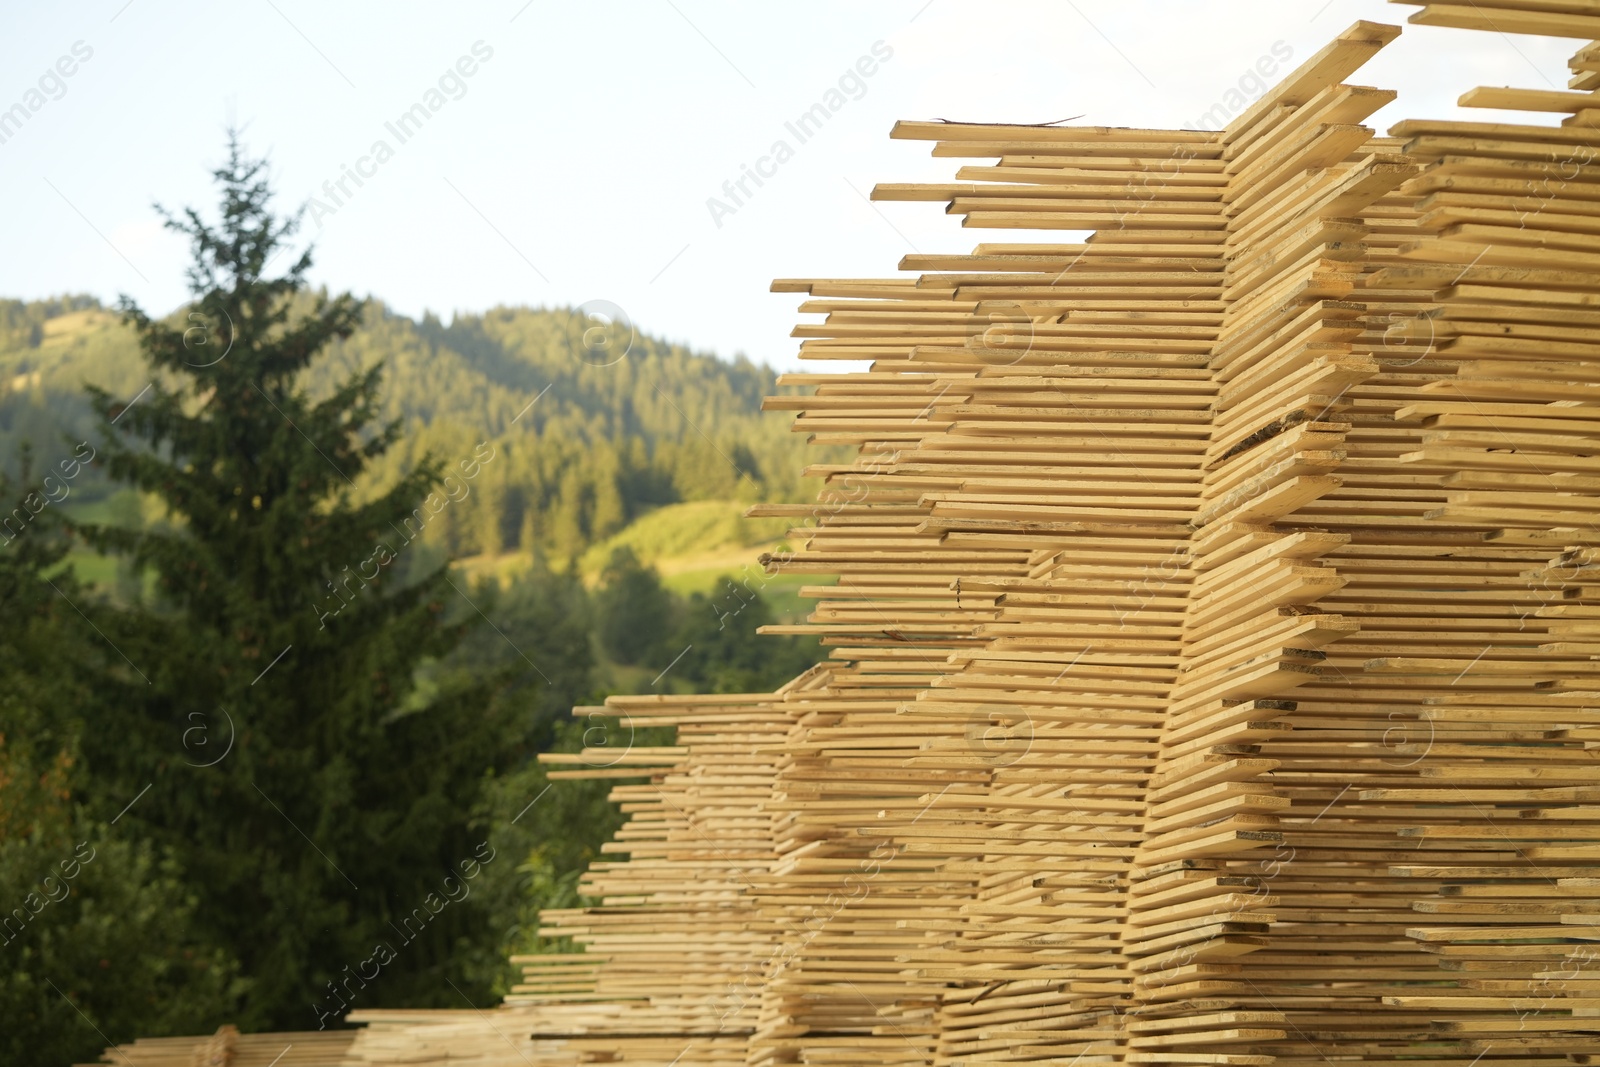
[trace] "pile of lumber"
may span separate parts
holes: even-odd
[[[200,1037],[145,1038],[107,1050],[104,1062],[113,1062],[128,1067],[331,1067],[342,1062],[358,1032],[349,1030],[240,1034],[235,1026],[225,1025],[212,1035]]]
[[[1405,120],[1380,137],[1362,123],[1395,94],[1343,83],[1401,31],[1358,22],[1219,132],[901,122],[893,133],[962,160],[951,185],[879,185],[875,199],[943,202],[966,226],[1092,233],[1081,241],[979,244],[970,255],[908,255],[896,280],[808,279],[776,283],[823,320],[797,329],[804,358],[871,361],[866,372],[785,375],[814,393],[770,400],[816,442],[856,448],[853,462],[812,468],[824,484],[815,503],[754,508],[793,519],[796,551],[765,560],[770,572],[827,575],[808,623],[769,631],[821,633],[829,660],[773,694],[613,698],[603,710],[629,729],[676,726],[675,745],[587,751],[552,776],[610,778],[629,821],[582,884],[595,906],[545,913],[546,930],[584,951],[524,957],[525,981],[494,1013],[369,1012],[344,1064],[1150,1064],[1574,1065],[1600,1062],[1600,314],[1600,7],[1584,0],[1421,4],[1414,23],[1579,39],[1569,90],[1472,89],[1463,105],[1564,114],[1560,125]]]

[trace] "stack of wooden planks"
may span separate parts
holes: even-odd
[[[105,1060],[129,1067],[331,1067],[342,1062],[358,1032],[336,1030],[242,1034],[233,1025],[225,1025],[212,1035],[193,1037],[145,1038],[106,1050]]]
[[[546,932],[584,950],[522,958],[526,979],[496,1012],[363,1012],[367,1028],[334,1064],[1149,1064],[1573,1065],[1600,1062],[1600,339],[1600,3],[1583,0],[1420,5],[1414,23],[1578,38],[1569,90],[1472,89],[1463,105],[1565,114],[1561,125],[1402,121],[1381,138],[1363,123],[1395,94],[1343,83],[1401,31],[1358,22],[1219,132],[902,123],[893,132],[963,161],[949,185],[879,185],[875,199],[942,202],[969,227],[1064,231],[1062,242],[980,243],[970,255],[907,255],[902,280],[808,279],[775,283],[823,321],[796,329],[806,359],[871,361],[866,372],[787,374],[815,392],[770,400],[816,442],[856,448],[854,462],[816,465],[817,501],[752,509],[793,519],[793,552],[766,559],[769,572],[831,574],[806,625],[829,646],[829,660],[773,694],[612,698],[622,730],[675,726],[673,746],[590,749],[551,776],[611,778],[629,822],[583,883],[594,906],[546,913]]]

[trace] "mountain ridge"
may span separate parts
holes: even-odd
[[[502,307],[454,315],[448,325],[430,313],[414,320],[369,297],[358,330],[305,372],[300,384],[313,396],[324,395],[349,376],[382,361],[381,421],[401,420],[404,434],[356,494],[373,493],[429,454],[446,459],[470,452],[479,440],[504,448],[507,460],[435,535],[441,548],[455,555],[494,554],[517,548],[567,558],[616,533],[643,513],[670,504],[707,500],[796,500],[803,442],[782,420],[761,414],[761,399],[781,392],[776,371],[742,357],[730,360],[651,336],[622,319],[569,308]],[[119,313],[91,296],[70,295],[39,301],[0,300],[0,452],[47,461],[63,439],[92,441],[99,432],[83,394],[83,384],[92,383],[134,402],[151,378]],[[112,488],[93,475],[81,486],[81,504],[105,498]],[[4,473],[23,483],[31,473],[26,458]],[[186,308],[168,317],[181,323]]]

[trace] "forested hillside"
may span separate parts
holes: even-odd
[[[379,491],[429,452],[452,463],[484,440],[497,450],[469,497],[445,511],[427,542],[455,557],[539,550],[560,561],[613,534],[652,508],[684,501],[797,499],[802,458],[799,441],[781,418],[760,418],[760,399],[777,390],[773,371],[741,358],[730,362],[637,332],[625,323],[602,327],[570,311],[502,308],[480,315],[459,315],[447,326],[431,315],[416,323],[372,299],[363,306],[361,328],[308,370],[303,385],[313,397],[325,396],[355,369],[383,364],[380,420],[401,419],[404,433],[358,488],[358,496]],[[26,443],[48,463],[65,436],[75,443],[92,437],[85,382],[130,401],[151,381],[118,314],[89,296],[31,302],[0,300],[0,453],[18,478]],[[80,505],[110,495],[94,470],[70,488]],[[196,326],[192,360],[199,366],[219,356]]]

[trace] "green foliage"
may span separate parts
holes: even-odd
[[[200,939],[194,921],[198,897],[177,864],[146,841],[130,840],[115,827],[67,807],[64,786],[52,797],[27,796],[18,786],[31,780],[55,786],[70,766],[65,760],[41,775],[27,761],[0,754],[0,804],[7,808],[8,831],[0,837],[0,904],[6,924],[0,969],[0,1063],[65,1063],[95,1058],[104,1044],[101,1032],[116,1041],[146,1035],[204,1031],[233,1011],[244,987],[227,952]]]
[[[769,691],[812,667],[821,657],[816,640],[757,635],[758,628],[775,622],[770,602],[761,595],[760,587],[749,581],[737,582],[726,576],[710,594],[695,592],[684,603],[675,641],[687,649],[672,671],[692,692],[745,693]]]
[[[629,547],[619,546],[614,551],[601,577],[601,586],[596,599],[596,635],[602,649],[614,660],[629,665],[653,662],[667,651],[673,613],[672,600],[654,569],[645,567]]]
[[[595,636],[602,651],[617,663],[649,665],[669,691],[730,693],[770,691],[810,668],[820,657],[820,647],[814,639],[757,635],[759,628],[775,621],[772,605],[762,594],[765,576],[753,574],[738,582],[729,574],[718,578],[710,592],[696,591],[684,599],[667,590],[654,568],[643,564],[626,544],[615,548],[594,597]]]
[[[623,815],[609,799],[611,780],[551,780],[545,767],[532,762],[495,781],[487,791],[484,817],[495,826],[495,844],[509,858],[484,881],[485,906],[496,916],[497,945],[491,978],[502,995],[521,974],[507,963],[508,955],[575,950],[566,941],[548,941],[538,936],[540,909],[577,907],[589,902],[579,894],[580,877],[589,864],[602,858],[600,848],[623,823]],[[664,743],[663,730],[633,732],[610,718],[586,718],[555,723],[550,751],[573,753],[598,740],[644,745]]]
[[[593,611],[588,597],[575,571],[553,572],[540,556],[504,590],[494,593],[493,625],[476,628],[444,666],[469,676],[499,676],[507,679],[495,696],[517,719],[524,748],[516,755],[525,759],[555,742],[556,724],[565,720],[573,706],[600,699],[593,688],[596,663],[590,634]],[[483,585],[473,595],[481,604],[492,597],[489,587]]]
[[[124,553],[156,576],[156,603],[98,610],[100,626],[124,655],[97,679],[109,697],[84,742],[84,756],[110,798],[154,786],[124,821],[179,858],[191,883],[205,888],[197,913],[199,928],[235,954],[251,982],[237,1020],[244,1028],[312,1028],[324,985],[358,964],[461,858],[472,855],[470,808],[477,781],[503,758],[509,729],[503,717],[484,712],[495,679],[451,676],[422,702],[413,700],[418,666],[452,653],[468,625],[446,619],[445,604],[461,605],[443,565],[422,570],[408,547],[419,522],[434,529],[494,450],[451,450],[452,466],[424,453],[380,490],[356,491],[401,437],[399,423],[380,421],[379,366],[351,369],[314,396],[307,382],[326,348],[356,331],[364,311],[352,298],[306,294],[307,252],[272,279],[262,273],[296,225],[272,215],[261,163],[244,159],[236,143],[216,176],[222,192],[221,219],[213,225],[191,209],[168,224],[192,239],[193,326],[153,320],[130,304],[124,306],[155,381],[139,403],[125,407],[108,391],[92,390],[111,478],[158,498],[171,522],[163,527],[84,526],[81,534],[101,551]],[[361,1006],[447,1003],[454,948],[483,934],[482,912],[464,905],[442,913],[361,995]]]
[[[241,991],[235,962],[216,944],[208,944],[194,925],[195,894],[168,853],[129,835],[127,826],[89,817],[76,795],[85,780],[74,754],[97,696],[85,683],[84,666],[115,654],[71,606],[90,594],[68,574],[54,573],[68,548],[48,513],[0,550],[0,722],[0,1020],[0,1063],[62,1064],[95,1056],[104,1043],[97,1030],[123,1040],[141,1034],[192,1032],[234,1009]],[[0,500],[12,500],[12,490],[0,481]]]

